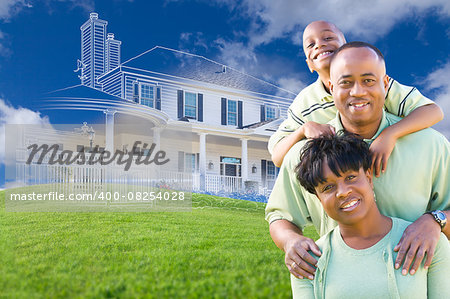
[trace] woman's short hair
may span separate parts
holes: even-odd
[[[316,194],[315,189],[320,183],[324,183],[325,179],[323,173],[323,168],[325,161],[333,173],[337,176],[341,177],[341,174],[349,170],[359,171],[361,167],[366,171],[371,167],[372,160],[372,156],[369,150],[369,145],[365,142],[357,135],[345,132],[343,133],[339,132],[338,134],[331,136],[322,136],[318,138],[310,139],[304,146],[300,155],[300,162],[295,170],[298,180],[303,187],[312,194]]]

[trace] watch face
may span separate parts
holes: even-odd
[[[438,218],[442,221],[446,220],[446,217],[444,213],[443,212],[439,212],[436,214]]]

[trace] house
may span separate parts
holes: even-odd
[[[98,18],[98,14],[91,12],[90,19],[81,26],[81,59],[78,63],[80,73],[81,85],[63,90],[48,96],[54,100],[64,99],[65,104],[58,107],[104,111],[106,119],[105,147],[110,149],[121,148],[114,136],[114,123],[121,114],[134,115],[133,121],[137,123],[144,120],[150,123],[149,128],[160,126],[170,130],[189,128],[189,132],[180,137],[190,141],[191,146],[172,144],[177,150],[178,172],[190,172],[196,177],[194,190],[205,192],[252,192],[265,195],[271,190],[278,171],[271,161],[267,148],[267,143],[271,134],[276,130],[296,94],[218,62],[201,56],[160,46],[156,46],[124,62],[120,62],[120,50],[121,42],[114,39],[114,35],[106,32],[107,22]]]

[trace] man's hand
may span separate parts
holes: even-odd
[[[384,130],[372,143],[370,146],[370,150],[373,154],[372,161],[372,168],[376,177],[379,177],[381,173],[386,170],[388,160],[394,148],[397,138],[393,134],[389,134],[387,130]]]
[[[311,121],[307,121],[309,122],[304,123],[302,127],[303,127],[303,131],[306,138],[316,138],[321,136],[330,135],[334,135],[335,133],[335,129],[331,125],[325,124],[321,124]]]
[[[440,237],[441,229],[439,224],[434,219],[432,215],[428,214],[424,214],[406,228],[398,244],[395,246],[394,251],[399,251],[395,263],[395,268],[399,269],[403,261],[402,274],[406,275],[414,259],[414,263],[409,273],[412,275],[417,271],[426,253],[427,257],[424,266],[426,268],[430,267],[436,246]]]
[[[313,267],[317,264],[317,260],[307,251],[311,251],[317,256],[321,256],[320,250],[316,244],[312,239],[303,236],[299,236],[299,237],[286,242],[284,250],[285,252],[285,263],[290,272],[295,276],[300,279],[307,278],[311,280],[314,279],[314,275],[317,268]]]

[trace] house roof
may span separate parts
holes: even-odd
[[[44,96],[46,98],[74,98],[95,99],[117,101],[124,102],[120,97],[114,96],[93,88],[81,84],[79,85],[71,86],[66,88],[60,89],[46,93]]]
[[[141,54],[122,63],[122,66],[152,71],[174,76],[215,84],[221,86],[260,93],[292,99],[296,94],[265,81],[239,71],[223,64],[201,56],[159,46],[153,48]]]

